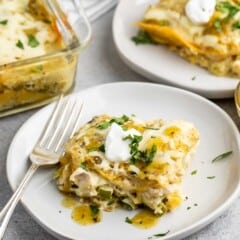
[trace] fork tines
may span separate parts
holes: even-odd
[[[54,152],[58,152],[63,150],[63,146],[68,139],[74,134],[78,127],[82,109],[83,105],[83,102],[79,102],[76,97],[68,97],[64,98],[61,95],[58,103],[57,103],[53,112],[49,119],[45,129],[38,143],[39,147],[43,147],[47,149],[54,149]]]

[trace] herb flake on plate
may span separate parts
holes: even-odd
[[[213,176],[208,176],[207,179],[215,179],[217,177]]]
[[[131,224],[132,224],[132,220],[128,217],[126,217],[125,220],[126,223]]]
[[[163,233],[154,234],[153,236],[149,237],[148,236],[148,240],[155,239],[153,238],[158,238],[166,236],[170,231],[169,229],[168,231],[167,231]]]
[[[232,155],[233,151],[230,151],[226,152],[222,154],[221,154],[214,158],[211,162],[213,163],[221,160],[228,157],[228,156]]]
[[[1,20],[0,23],[2,25],[7,25],[8,21],[6,18],[5,20]]]
[[[191,172],[191,175],[196,175],[197,174],[197,170],[195,170]]]

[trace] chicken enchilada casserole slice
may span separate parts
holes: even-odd
[[[166,121],[162,120],[142,121],[133,116],[114,117],[107,115],[101,115],[95,117],[79,129],[71,139],[67,142],[64,155],[60,160],[60,164],[56,176],[57,185],[60,191],[67,193],[71,193],[77,196],[82,204],[94,205],[105,211],[111,211],[118,207],[126,207],[129,209],[135,209],[144,206],[148,208],[156,215],[161,215],[179,206],[183,200],[181,189],[182,178],[199,141],[199,133],[193,124],[182,120]]]

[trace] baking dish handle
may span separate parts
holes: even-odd
[[[84,47],[88,44],[91,38],[92,34],[92,30],[90,22],[84,9],[82,4],[82,0],[73,0],[74,3],[76,7],[77,10],[78,8],[79,15],[80,15],[82,19],[76,23],[74,24],[77,24],[78,32],[79,30],[81,31],[80,35],[81,42],[81,46]]]
[[[58,26],[61,30],[62,35],[66,43],[67,42],[68,43],[72,41],[72,34],[69,34],[68,31],[70,29],[74,30],[74,34],[79,38],[81,45],[80,43],[80,48],[84,48],[89,42],[91,38],[92,34],[92,31],[90,23],[82,4],[82,0],[47,0],[49,6],[52,11],[55,15],[57,19],[57,22]]]

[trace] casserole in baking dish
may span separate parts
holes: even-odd
[[[42,105],[52,100],[61,93],[67,93],[73,86],[77,64],[78,54],[80,49],[85,46],[90,38],[80,41],[81,30],[86,21],[75,0],[68,1],[72,6],[75,15],[75,21],[70,23],[68,16],[61,7],[61,1],[58,2],[54,0],[26,0],[22,1],[14,0],[0,0],[0,50],[1,54],[0,61],[0,116],[7,115],[27,109]]]

